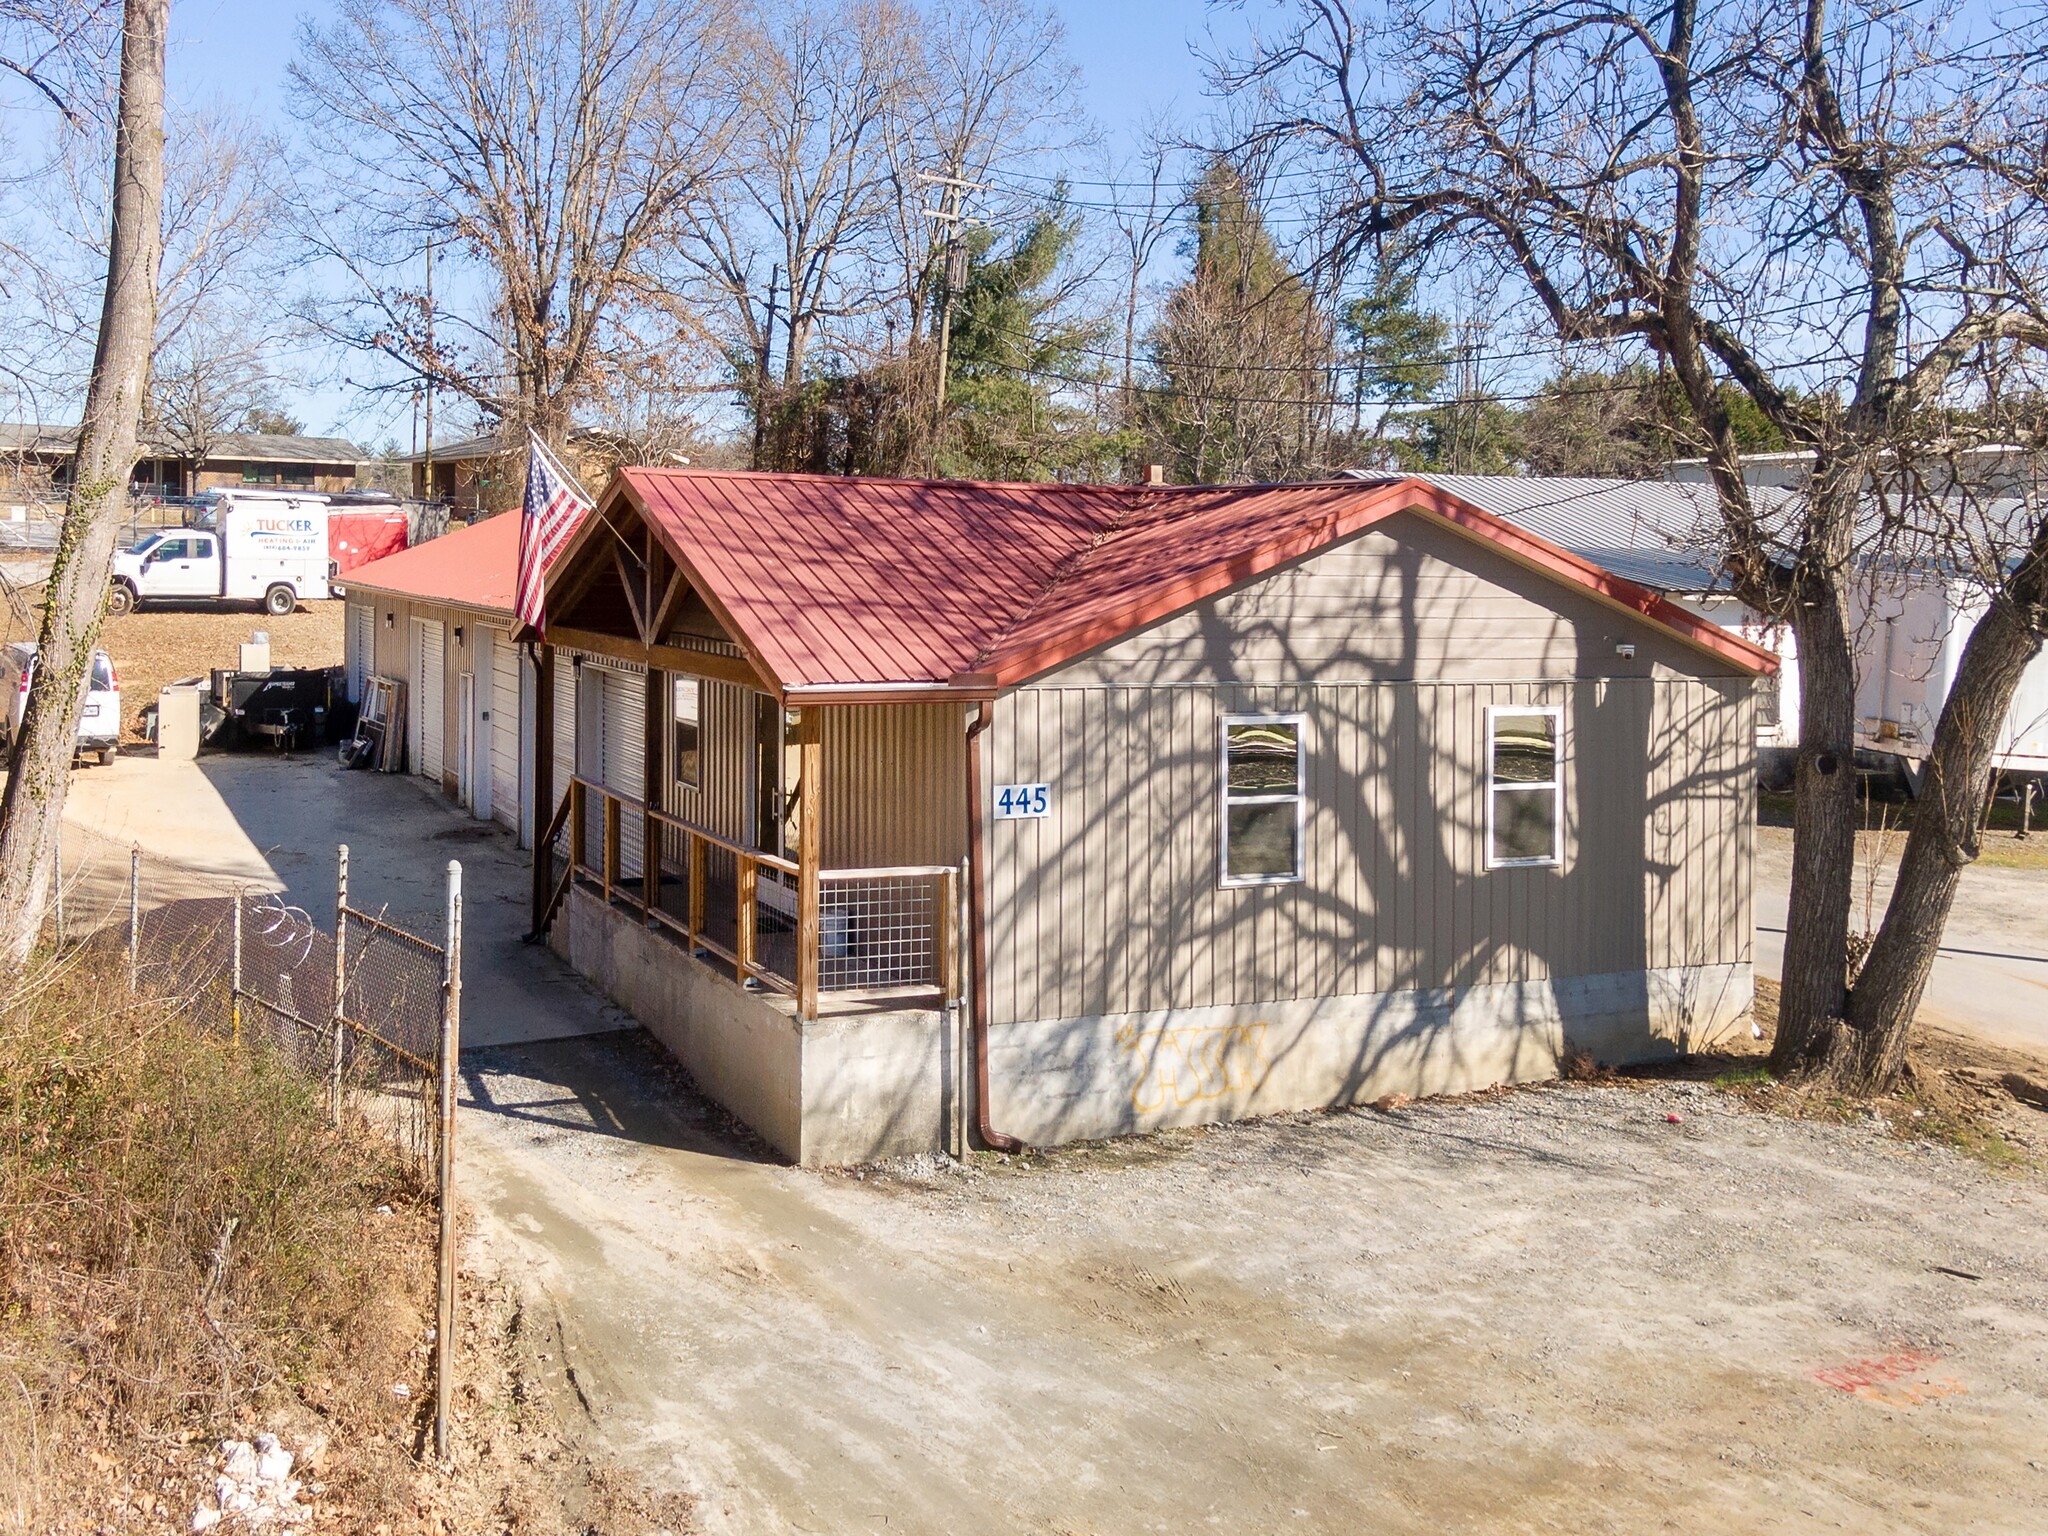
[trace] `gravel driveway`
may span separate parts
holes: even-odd
[[[1862,1130],[1761,1117],[1706,1086],[1555,1087],[1463,1103],[1294,1117],[1002,1162],[822,1177],[761,1161],[642,1036],[620,1035],[466,1057],[462,1179],[489,1259],[550,1301],[559,1329],[546,1369],[610,1444],[654,1482],[695,1491],[708,1531],[1085,1532],[1567,1530],[2038,1532],[2048,1528],[2048,1202],[2038,1175],[1994,1175],[1950,1152]]]

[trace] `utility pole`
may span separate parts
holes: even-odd
[[[434,402],[434,325],[433,274],[434,240],[430,232],[425,247],[425,366],[424,373],[424,500],[430,504],[434,501],[433,424]]]
[[[764,438],[765,409],[769,385],[768,376],[772,353],[772,340],[780,272],[779,263],[772,266],[766,306],[766,319],[757,356],[757,375],[754,409],[755,418],[751,467],[760,470]]]
[[[964,194],[987,190],[987,184],[962,179],[957,164],[949,175],[920,171],[918,180],[941,188],[941,206],[924,210],[925,216],[933,220],[943,242],[944,255],[940,271],[940,307],[936,414],[942,432],[949,370],[951,305],[954,295],[966,286],[967,251],[960,239],[961,227],[975,221],[960,209]]]

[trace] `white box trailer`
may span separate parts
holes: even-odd
[[[1852,592],[1851,619],[1858,655],[1857,740],[1860,748],[1895,758],[1914,776],[1925,759],[1969,637],[1986,609],[1985,594],[1973,583],[1918,574],[1881,580],[1873,590]],[[1995,768],[2010,775],[2048,775],[2048,651],[2027,665],[1999,733],[1993,760]]]
[[[272,615],[290,614],[300,600],[328,598],[330,563],[327,498],[310,494],[233,490],[220,493],[214,506],[188,526],[163,530],[115,556],[109,611],[120,614],[152,601],[231,604],[260,603]]]

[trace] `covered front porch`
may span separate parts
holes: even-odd
[[[850,690],[827,701],[781,685],[704,593],[661,531],[620,500],[569,548],[550,575],[548,643],[540,648],[526,754],[543,820],[533,867],[532,928],[664,1041],[706,1089],[790,1157],[808,1163],[844,1162],[959,1145],[957,1085],[965,965],[966,703]]]

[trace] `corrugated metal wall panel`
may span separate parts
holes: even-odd
[[[411,679],[417,748],[414,772],[439,785],[444,767],[445,693],[444,684],[445,662],[444,628],[439,621],[418,619],[414,625],[415,641]]]
[[[645,795],[645,717],[647,676],[644,671],[611,664],[602,668],[602,782],[629,802],[620,809],[620,870],[625,877],[637,879],[642,871],[642,815],[637,805]]]
[[[822,854],[826,867],[843,868],[956,863],[966,853],[964,748],[965,710],[956,703],[901,706],[828,707],[821,710],[824,760]]]
[[[571,779],[577,772],[576,736],[577,704],[576,680],[579,669],[573,663],[573,653],[557,649],[553,657],[554,695],[552,714],[553,732],[551,775],[555,803],[536,813],[544,828],[569,791]]]
[[[994,1018],[1005,1021],[1520,981],[1740,961],[1751,956],[1752,706],[1746,682],[1668,678],[1502,683],[1348,683],[1301,687],[1029,687],[1002,700],[986,751],[990,785],[1047,781],[1054,787],[1046,818],[990,823],[990,980]],[[1220,719],[1224,713],[1297,712],[1307,716],[1307,880],[1282,887],[1223,888],[1219,883]],[[1562,866],[1485,869],[1486,708],[1554,704],[1564,711]]]
[[[492,675],[490,681],[490,714],[489,758],[492,783],[492,819],[517,833],[521,814],[520,743],[524,727],[521,708],[520,670],[526,664],[506,631],[491,632]]]

